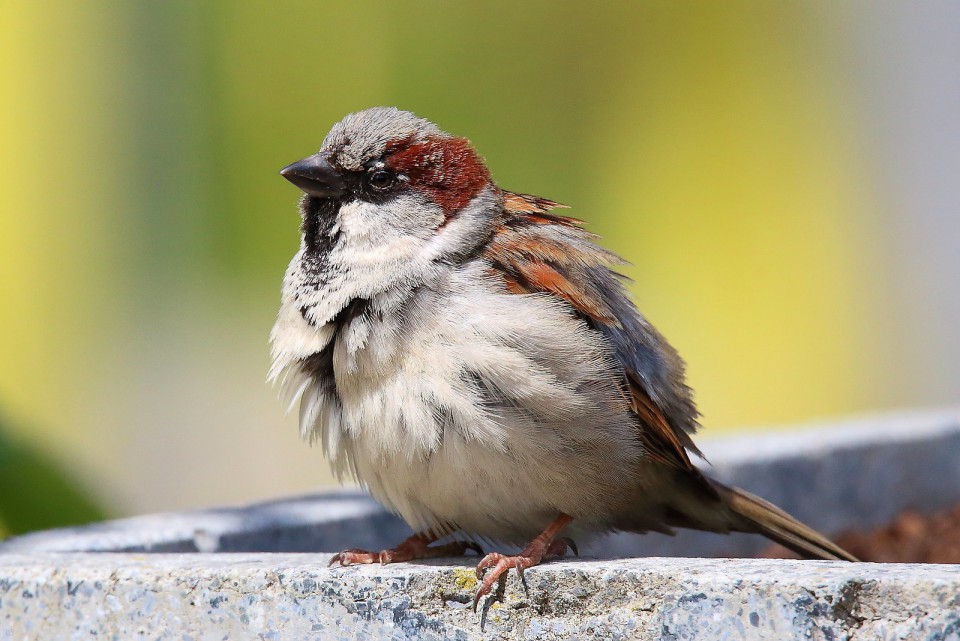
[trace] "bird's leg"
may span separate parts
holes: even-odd
[[[354,564],[369,564],[377,562],[383,565],[390,563],[440,557],[461,556],[468,550],[472,550],[479,555],[483,554],[482,550],[476,543],[457,541],[434,547],[428,547],[440,537],[430,532],[422,532],[413,535],[394,547],[376,552],[358,549],[349,549],[336,554],[330,560],[328,567],[335,565],[346,566]]]
[[[576,547],[569,538],[556,538],[561,530],[572,521],[572,517],[561,513],[544,531],[530,542],[519,555],[509,556],[494,552],[486,555],[479,563],[476,570],[478,579],[482,580],[474,600],[474,611],[480,598],[490,592],[495,582],[511,568],[515,568],[525,587],[524,570],[539,564],[547,556],[563,556],[569,547],[577,554]]]

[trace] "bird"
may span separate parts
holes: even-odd
[[[347,115],[330,129],[318,152],[283,168],[279,174],[300,189],[300,245],[284,275],[279,313],[272,331],[270,380],[278,383],[290,412],[298,405],[301,436],[319,442],[338,479],[354,478],[390,511],[401,516],[415,533],[390,550],[348,549],[333,556],[329,565],[397,562],[478,553],[476,604],[512,568],[523,578],[523,570],[578,549],[573,541],[611,531],[673,533],[675,528],[761,534],[807,558],[856,561],[852,555],[766,500],[708,477],[690,458],[701,455],[692,439],[700,419],[679,354],[633,303],[617,270],[625,261],[599,245],[582,221],[559,213],[565,206],[551,200],[501,188],[472,144],[405,110],[378,106]],[[520,553],[481,552],[480,541],[522,547]]]

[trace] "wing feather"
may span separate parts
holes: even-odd
[[[691,391],[684,381],[684,365],[678,354],[646,320],[630,300],[622,284],[622,277],[607,266],[624,263],[619,257],[594,243],[596,236],[582,229],[580,220],[551,213],[552,209],[565,206],[543,198],[503,191],[505,215],[485,250],[485,255],[512,293],[548,293],[564,299],[592,326],[607,338],[623,371],[623,386],[641,426],[639,436],[650,456],[667,465],[688,470],[695,470],[686,451],[699,454],[690,437],[698,427],[696,410]]]

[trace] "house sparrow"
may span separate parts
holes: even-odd
[[[620,276],[609,268],[623,261],[597,245],[578,220],[555,213],[559,203],[499,188],[471,144],[410,113],[392,108],[373,108],[346,116],[327,135],[318,153],[285,167],[280,174],[301,189],[301,244],[285,275],[278,319],[272,331],[272,379],[281,381],[291,408],[298,402],[302,436],[319,440],[338,478],[353,477],[418,532],[391,550],[346,550],[334,556],[330,564],[385,563],[465,553],[480,539],[525,545],[520,555],[486,554],[476,568],[481,581],[474,603],[511,567],[521,573],[549,555],[563,555],[575,537],[603,531],[671,532],[673,527],[760,533],[806,557],[855,560],[850,554],[764,500],[711,479],[690,462],[698,416],[679,355],[629,300]],[[431,547],[430,543],[459,532],[466,540]]]

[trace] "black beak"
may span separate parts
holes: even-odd
[[[327,160],[326,155],[318,153],[291,164],[281,170],[281,175],[309,195],[329,199],[335,198],[343,194],[347,186],[343,173],[339,171]]]

